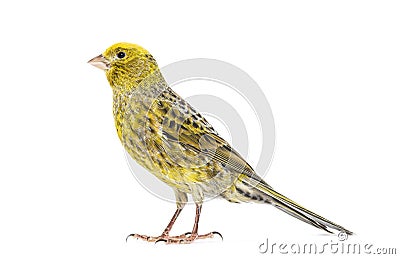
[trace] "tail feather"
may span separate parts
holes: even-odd
[[[321,224],[300,212],[298,211],[296,211],[289,207],[285,205],[278,201],[276,201],[273,205],[277,208],[290,215],[302,221],[315,227],[323,230],[327,232],[332,234],[333,232],[330,231],[325,225]]]
[[[342,231],[349,235],[353,234],[353,232],[303,207],[297,203],[291,200],[285,196],[272,189],[273,188],[262,180],[258,179],[254,179],[250,177],[244,177],[240,179],[241,185],[236,184],[236,188],[243,189],[247,189],[247,191],[243,191],[246,195],[247,200],[253,200],[257,202],[271,203],[273,205],[277,208],[294,217],[317,228],[321,229],[327,232],[332,233],[329,229],[334,229],[338,231]]]

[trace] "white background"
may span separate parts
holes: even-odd
[[[125,238],[129,233],[160,234],[174,211],[174,205],[158,199],[142,189],[130,173],[114,128],[111,110],[111,92],[103,73],[85,62],[112,44],[121,41],[135,42],[150,50],[161,66],[183,59],[202,57],[220,59],[238,66],[255,79],[265,92],[274,113],[277,136],[275,156],[266,180],[276,189],[309,208],[357,233],[349,242],[372,243],[377,247],[396,247],[398,239],[398,184],[400,144],[400,75],[400,7],[398,1],[267,1],[202,1],[197,3],[185,1],[80,1],[65,3],[50,1],[17,1],[0,4],[1,47],[0,62],[1,79],[0,94],[1,133],[0,138],[0,258],[136,258],[140,256],[187,258],[203,258],[220,256],[267,257],[258,252],[258,246],[268,238],[272,242],[311,242],[320,244],[336,239],[288,216],[270,206],[250,204],[231,204],[222,200],[204,204],[200,225],[200,232],[219,230],[226,239],[181,246],[154,245],[132,240],[125,244]],[[178,221],[174,233],[190,231],[194,215],[194,207],[188,206]]]

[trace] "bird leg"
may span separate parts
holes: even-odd
[[[177,208],[174,214],[169,223],[161,235],[156,237],[137,234],[131,234],[127,236],[127,240],[131,236],[137,239],[141,239],[145,241],[152,242],[165,242],[168,244],[188,244],[192,242],[197,239],[203,239],[212,238],[216,235],[219,235],[223,239],[222,235],[218,232],[214,231],[206,234],[198,234],[198,224],[202,206],[197,204],[196,205],[196,213],[195,220],[192,232],[188,232],[184,234],[176,236],[170,236],[169,233],[177,218],[182,210],[182,208]]]
[[[156,241],[163,241],[167,243],[182,244],[188,244],[198,239],[203,239],[212,238],[216,235],[218,235],[223,239],[222,235],[218,232],[214,231],[206,234],[198,234],[198,227],[202,206],[201,204],[196,204],[196,210],[195,221],[194,223],[192,232],[186,233],[182,235],[173,237],[168,239],[163,239]]]
[[[138,234],[131,234],[127,236],[126,241],[129,237],[133,237],[137,239],[141,239],[145,241],[152,242],[156,242],[162,239],[166,239],[170,238],[169,235],[169,233],[173,226],[175,222],[182,210],[183,209],[178,207],[176,210],[169,223],[161,235],[157,237],[144,235]]]

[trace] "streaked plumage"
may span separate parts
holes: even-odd
[[[166,230],[158,237],[151,237],[135,234],[135,237],[153,241],[163,240],[169,243],[189,243],[198,238],[205,238],[212,237],[214,233],[203,235],[197,235],[197,221],[191,234],[171,237],[169,231],[187,200],[187,195],[191,194],[197,206],[196,221],[200,214],[202,201],[207,197],[220,196],[232,202],[247,202],[268,203],[301,220],[318,228],[330,232],[329,228],[345,232],[351,235],[350,231],[306,209],[277,192],[255,173],[251,166],[222,138],[218,134],[202,115],[198,112],[168,86],[161,73],[155,60],[149,52],[137,45],[126,43],[119,43],[110,47],[101,55],[91,60],[90,63],[105,70],[107,78],[113,90],[113,114],[118,135],[124,147],[133,159],[150,172],[173,189],[176,195],[178,209]]]

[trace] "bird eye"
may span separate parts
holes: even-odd
[[[123,51],[117,53],[117,57],[120,59],[124,58],[126,54],[124,53],[126,52],[121,52]]]

